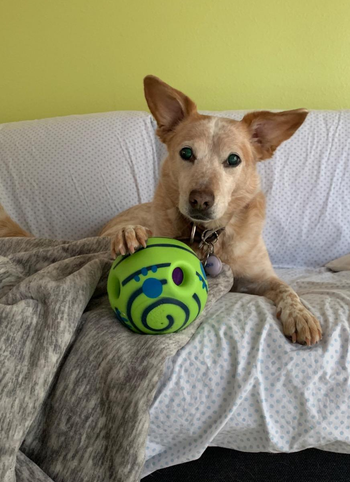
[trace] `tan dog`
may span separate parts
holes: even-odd
[[[265,214],[265,201],[255,163],[271,157],[278,146],[293,135],[306,119],[307,111],[303,109],[274,113],[265,111],[249,113],[240,121],[201,115],[197,111],[196,105],[187,96],[153,76],[147,76],[144,80],[145,94],[148,105],[158,124],[157,134],[168,149],[168,156],[163,163],[159,182],[152,202],[133,207],[115,217],[102,229],[101,236],[112,237],[112,255],[131,253],[145,244],[149,235],[170,237],[189,240],[193,223],[199,230],[224,228],[215,246],[215,254],[232,268],[235,280],[233,290],[268,297],[277,307],[277,317],[281,320],[284,334],[296,342],[309,345],[316,343],[322,338],[320,323],[303,305],[296,293],[274,273],[262,236]],[[18,236],[31,236],[0,214],[0,236],[16,232]],[[193,247],[201,259],[206,253],[196,243]]]
[[[112,255],[131,253],[140,246],[144,246],[150,234],[190,240],[192,223],[207,229],[225,228],[215,246],[215,254],[231,267],[235,278],[234,290],[266,296],[277,305],[277,317],[281,320],[285,335],[291,337],[293,341],[310,345],[318,342],[322,337],[320,323],[303,305],[295,292],[285,283],[278,279],[272,267],[262,236],[265,214],[265,198],[260,189],[259,177],[256,168],[256,163],[271,157],[278,146],[293,135],[305,120],[308,112],[303,109],[277,113],[265,112],[248,113],[240,122],[223,118],[200,115],[192,99],[153,76],[144,78],[145,94],[148,105],[158,124],[157,134],[166,145],[169,153],[162,166],[161,174],[153,202],[134,207],[120,214],[106,225],[100,235],[112,237]],[[205,253],[195,244],[194,248],[202,258]]]

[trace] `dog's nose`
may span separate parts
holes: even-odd
[[[197,190],[192,190],[189,196],[189,202],[192,208],[197,210],[200,211],[205,211],[212,207],[214,203],[214,195],[212,191],[205,190],[201,191]]]

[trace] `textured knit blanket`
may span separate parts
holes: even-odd
[[[109,304],[106,292],[106,282],[112,262],[109,256],[109,239],[93,238],[72,242],[31,239],[6,238],[0,241],[0,482],[134,482],[139,481],[144,461],[144,452],[149,423],[149,409],[164,367],[165,360],[186,344],[216,300],[228,291],[232,284],[232,274],[227,265],[219,277],[210,280],[209,298],[204,312],[184,331],[170,335],[154,336],[134,334],[118,322]]]

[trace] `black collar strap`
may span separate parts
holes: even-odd
[[[199,248],[202,248],[211,244],[215,244],[218,239],[220,234],[224,231],[225,227],[214,229],[210,230],[192,223],[191,232],[190,237],[181,237],[176,239],[187,242],[190,246],[196,243],[199,245]]]

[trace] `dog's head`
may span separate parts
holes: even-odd
[[[195,222],[206,225],[220,220],[224,225],[235,211],[246,205],[259,190],[259,179],[255,163],[271,157],[278,146],[284,141],[290,138],[303,123],[308,113],[305,109],[301,109],[276,113],[261,111],[249,113],[240,121],[217,117],[200,115],[194,102],[181,92],[171,87],[156,77],[148,76],[144,79],[145,95],[149,107],[158,124],[157,134],[168,149],[169,154],[163,165],[169,185],[169,196],[175,196],[174,201],[183,215]]]

